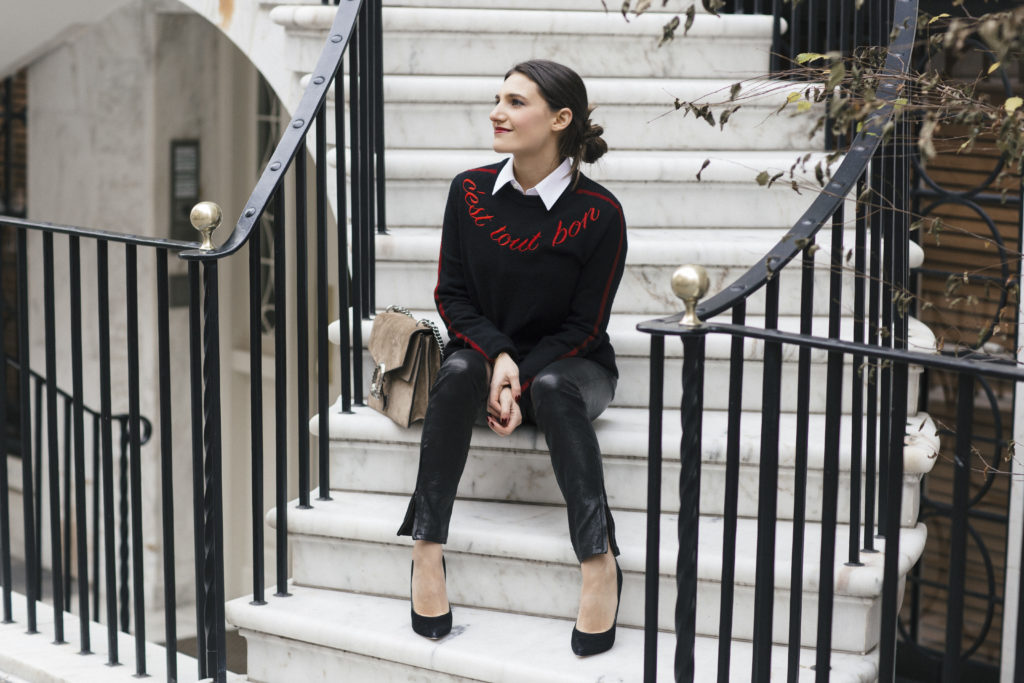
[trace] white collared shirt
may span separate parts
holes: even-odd
[[[543,202],[547,210],[551,208],[568,186],[570,182],[571,159],[567,158],[563,160],[561,164],[549,174],[534,187],[524,191],[514,176],[512,160],[510,157],[498,173],[492,193],[496,194],[507,182],[515,189],[526,196],[539,196]]]

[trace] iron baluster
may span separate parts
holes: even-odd
[[[164,593],[166,673],[169,681],[177,681],[176,575],[175,566],[172,429],[171,397],[172,393],[170,358],[169,286],[168,281],[168,252],[164,248],[156,251],[158,361],[160,413],[160,465]]]
[[[367,141],[362,135],[361,109],[362,101],[360,94],[359,79],[361,75],[359,49],[364,34],[354,26],[349,44],[349,72],[350,147],[351,223],[351,247],[352,261],[350,299],[352,308],[351,319],[351,351],[353,394],[353,401],[356,406],[363,406],[363,363],[362,320],[372,314],[364,306],[363,280],[365,268],[364,257],[364,246],[365,238],[363,230],[364,197],[361,189],[362,175],[360,147]]]
[[[823,479],[817,634],[816,645],[816,681],[823,683],[829,681],[832,643],[832,629],[838,496],[840,423],[842,406],[843,372],[843,354],[830,351],[827,362],[827,386]],[[829,339],[840,339],[843,253],[843,211],[841,207],[832,217],[832,243],[830,263],[829,314]]]
[[[348,242],[348,211],[346,174],[341,171],[344,161],[345,137],[345,96],[342,81],[339,77],[335,82],[335,114],[334,118],[337,162],[338,168],[336,175],[336,215],[338,306],[339,340],[340,389],[341,409],[342,413],[350,413],[352,402],[352,363],[354,359],[352,340],[350,334],[350,277]]]
[[[275,309],[275,439],[276,533],[276,566],[277,596],[287,596],[287,384],[287,358],[285,264],[286,250],[285,246],[286,232],[284,187],[278,189],[275,205],[274,246]]]
[[[115,538],[113,452],[111,371],[110,358],[110,337],[108,245],[104,240],[97,240],[97,310],[99,341],[99,383],[100,387],[102,484],[104,527],[105,585],[108,664],[117,664],[119,660],[117,625],[117,582],[115,548]]]
[[[809,426],[811,373],[811,361],[810,348],[800,347],[798,357],[796,432],[793,494],[794,498],[792,528],[789,627],[787,661],[787,682],[794,683],[798,677],[802,626],[804,545]],[[814,261],[812,244],[804,248],[801,275],[801,313],[800,328],[801,334],[811,334],[814,308]]]
[[[743,359],[744,342],[742,337],[734,336],[731,341],[725,487],[723,518],[723,547],[718,645],[718,683],[728,683],[730,676],[735,574],[740,462],[740,434],[742,411]],[[746,301],[739,301],[732,313],[732,323],[739,325],[745,324]]]
[[[89,619],[89,589],[86,500],[85,462],[84,395],[82,336],[82,315],[80,242],[76,235],[69,238],[69,271],[71,310],[72,386],[74,409],[74,452],[75,510],[77,544],[78,604],[80,625],[81,653],[86,654],[91,651]],[[56,378],[52,377],[50,381],[55,382]]]
[[[263,372],[261,290],[261,230],[255,230],[251,233],[249,247],[249,296],[250,412],[251,488],[251,520],[253,532],[253,605],[265,605],[264,519],[263,514],[264,497],[263,484],[264,469],[263,436]]]
[[[762,395],[762,423],[759,468],[756,575],[752,659],[752,682],[767,683],[770,679],[775,576],[774,557],[776,535],[779,445],[780,390],[782,357],[780,342],[770,342],[764,348]],[[779,277],[777,272],[767,282],[765,324],[766,329],[777,329],[779,305]]]
[[[317,346],[317,389],[319,474],[318,479],[319,500],[330,500],[329,465],[329,418],[330,414],[329,381],[329,352],[327,328],[328,302],[328,264],[326,167],[327,163],[326,144],[326,104],[317,111],[316,126],[316,247],[317,281],[316,304]]]
[[[60,518],[61,518],[59,477],[60,465],[59,457],[56,386],[52,381],[46,387],[48,487],[51,543],[51,578],[54,619],[54,642],[64,644],[64,594]],[[45,357],[46,377],[56,377],[56,348],[53,235],[45,232],[43,238],[44,293]]]
[[[297,388],[297,437],[299,509],[310,509],[310,472],[309,431],[306,427],[309,417],[308,277],[307,216],[306,206],[307,198],[306,149],[304,143],[294,159],[295,201],[296,206],[295,249],[296,290],[295,297],[296,350],[297,362],[296,372]]]
[[[658,601],[660,571],[660,533],[662,466],[662,427],[664,368],[664,337],[659,335],[651,335],[648,449],[648,461],[646,533],[645,585],[644,652],[644,683],[655,683],[657,676]]]
[[[130,495],[132,575],[132,596],[134,611],[134,618],[136,661],[136,676],[146,675],[147,665],[145,651],[145,599],[143,565],[141,455],[139,341],[137,247],[129,244],[126,248],[127,337],[128,357],[128,400],[129,406],[128,429],[129,456],[128,467]]]
[[[25,408],[30,404],[29,347],[29,326],[27,238],[26,230],[17,230],[18,330],[19,375],[20,425],[22,464],[23,518],[24,531],[26,578],[25,583],[27,632],[37,633],[36,602],[40,596],[35,578],[40,575],[35,530],[38,516],[34,514],[35,506],[33,491],[33,472],[31,434],[31,412]]]

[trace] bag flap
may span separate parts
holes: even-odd
[[[395,312],[382,312],[375,317],[368,345],[369,350],[375,364],[384,363],[386,372],[400,367],[405,364],[410,343],[424,331],[428,331],[425,326],[420,326],[415,320],[404,314]]]

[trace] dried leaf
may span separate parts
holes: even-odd
[[[808,111],[812,108],[812,103],[805,100],[798,103],[797,108],[797,113],[803,113]]]
[[[826,59],[826,55],[819,53],[801,53],[797,55],[796,60],[798,64],[802,64],[823,59]]]
[[[769,183],[770,175],[767,171],[763,171],[758,174],[756,178],[756,182],[761,186],[765,186]]]
[[[701,175],[704,169],[707,168],[710,163],[710,159],[705,159],[702,164],[700,169],[696,175],[697,180],[701,182]]]
[[[657,46],[660,47],[664,44],[674,39],[676,29],[678,28],[680,21],[678,16],[674,16],[663,28],[663,34]]]
[[[941,19],[950,17],[949,13],[942,13],[933,17],[928,21],[928,25],[929,25]]]
[[[770,187],[777,180],[783,176],[785,172],[778,172],[770,178],[770,179],[767,186]]]
[[[1004,104],[1004,108],[1008,114],[1011,114],[1024,104],[1024,99],[1018,96],[1007,98]]]
[[[627,22],[629,21],[628,16],[629,8],[630,10],[631,0],[624,0],[621,7],[621,11],[622,15]]]
[[[738,105],[730,109],[723,111],[719,116],[719,121],[720,129],[724,130],[724,126],[728,121],[733,113],[742,107]]]
[[[725,0],[702,0],[702,5],[705,11],[716,16],[720,16],[717,10],[725,6]]]
[[[741,90],[741,83],[737,82],[732,85],[730,90],[730,94],[729,101],[734,101],[739,94]]]
[[[833,65],[828,71],[829,77],[826,86],[826,90],[833,90],[844,78],[846,74],[845,66],[841,62]]]
[[[990,75],[1001,67],[1002,63],[1000,61],[996,61],[987,69],[987,74]]]
[[[686,19],[684,26],[684,37],[693,26],[695,15],[695,7],[692,3],[688,8],[685,13]]]

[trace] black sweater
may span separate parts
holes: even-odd
[[[623,272],[627,247],[626,228],[619,202],[603,187],[581,174],[577,185],[566,189],[549,211],[538,196],[525,196],[506,183],[495,196],[491,193],[502,162],[461,173],[452,181],[444,218],[435,302],[451,336],[445,355],[462,348],[473,348],[491,361],[502,352],[508,352],[519,365],[521,386],[524,390],[541,370],[557,359],[575,356],[590,358],[617,374],[614,352],[606,331],[613,300]]]

